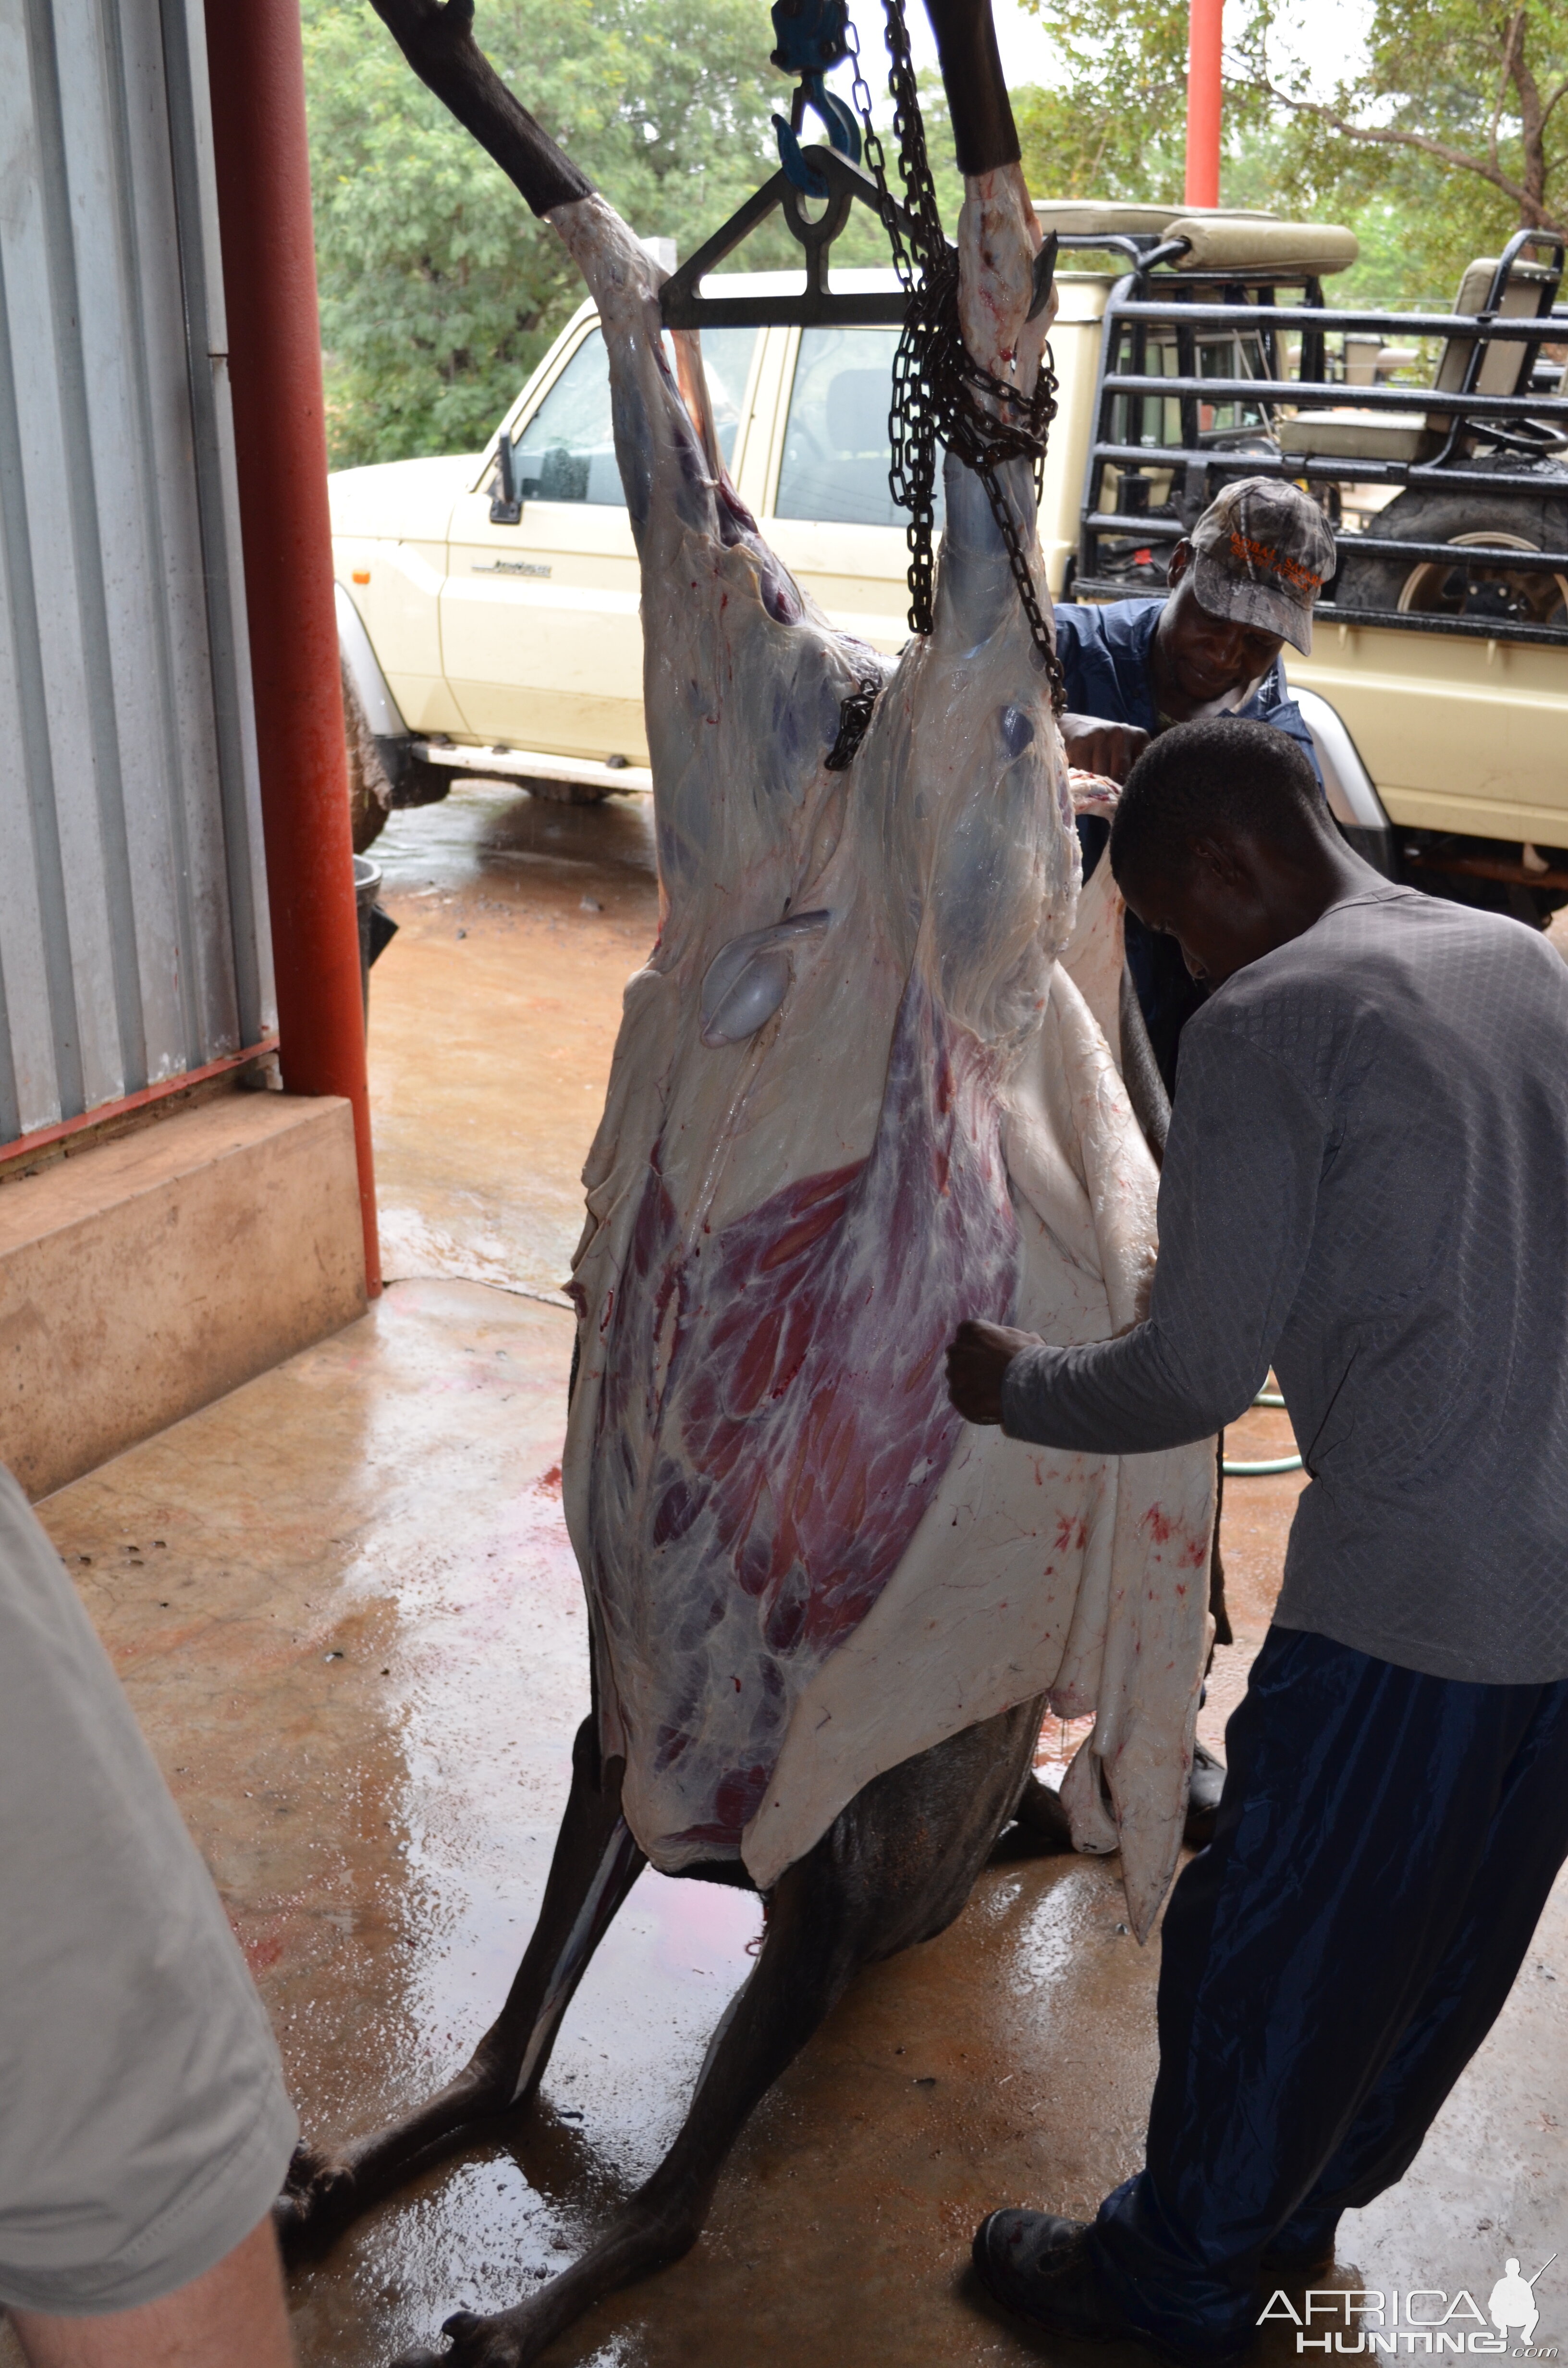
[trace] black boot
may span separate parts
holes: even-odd
[[[994,2298],[1035,2326],[1082,2341],[1136,2341],[1179,2368],[1223,2368],[1244,2357],[1247,2343],[1221,2349],[1209,2342],[1189,2348],[1165,2343],[1131,2323],[1103,2289],[1085,2245],[1089,2231],[1085,2224],[1031,2211],[1004,2210],[991,2214],[975,2233],[971,2256],[978,2277]]]

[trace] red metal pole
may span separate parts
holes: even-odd
[[[381,1279],[326,478],[327,465],[299,0],[207,0],[206,15],[250,641],[283,1078],[291,1093],[345,1096],[353,1106],[369,1290],[379,1292]]]
[[[1222,65],[1222,0],[1190,0],[1189,18],[1188,95],[1184,202],[1190,207],[1218,207],[1220,201]]]

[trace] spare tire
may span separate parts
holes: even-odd
[[[1568,568],[1559,573],[1510,568],[1504,562],[1468,564],[1457,555],[1473,544],[1501,544],[1521,551],[1568,552],[1568,473],[1556,469],[1542,472],[1540,492],[1418,489],[1403,492],[1372,519],[1369,531],[1381,539],[1453,545],[1457,554],[1454,563],[1356,553],[1353,536],[1343,541],[1335,607],[1508,621],[1522,624],[1568,626]],[[1517,472],[1518,461],[1507,458],[1491,464]],[[1483,470],[1489,464],[1482,459],[1469,465]]]

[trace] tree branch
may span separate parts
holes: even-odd
[[[1487,154],[1490,167],[1495,172],[1498,168],[1498,149],[1500,127],[1510,75],[1515,47],[1525,11],[1521,6],[1511,20],[1505,38],[1503,63],[1499,73],[1496,97],[1488,131]]]
[[[1526,9],[1521,6],[1511,21],[1505,44],[1505,63],[1518,96],[1521,139],[1525,156],[1525,210],[1540,224],[1544,210],[1545,184],[1544,154],[1539,87],[1525,58]]]
[[[1350,122],[1324,103],[1297,97],[1265,79],[1250,87],[1261,87],[1270,98],[1300,114],[1310,114],[1346,138],[1369,144],[1407,147],[1426,154],[1459,169],[1472,173],[1512,199],[1525,213],[1534,217],[1529,225],[1568,238],[1568,229],[1548,218],[1544,205],[1527,187],[1488,162],[1422,133],[1396,128],[1362,126]]]
[[[472,37],[474,0],[372,0],[372,5],[413,69],[509,176],[535,214],[542,217],[556,206],[592,195],[593,186],[507,89]]]

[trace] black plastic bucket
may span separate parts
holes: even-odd
[[[399,925],[376,901],[382,879],[380,868],[366,856],[357,855],[353,859],[358,934],[362,993],[367,1026],[369,970],[396,932]]]

